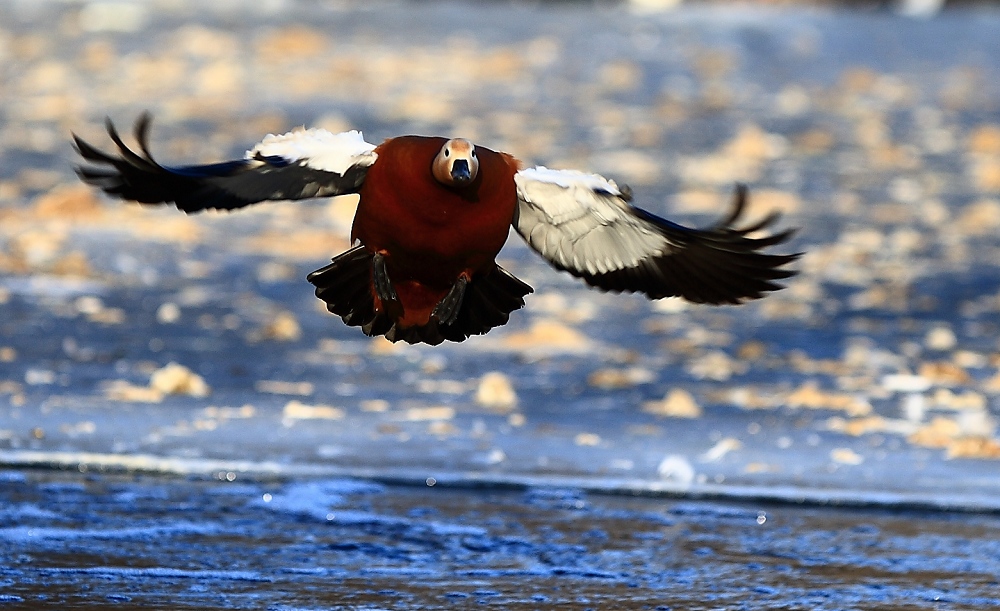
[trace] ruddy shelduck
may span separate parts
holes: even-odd
[[[110,195],[146,204],[172,203],[188,214],[207,209],[231,210],[267,200],[291,200],[359,194],[351,235],[353,247],[307,277],[331,312],[370,335],[414,343],[458,342],[506,323],[532,288],[495,263],[512,227],[549,263],[604,291],[642,292],[652,299],[678,296],[696,303],[737,304],[781,288],[776,282],[795,273],[784,268],[797,254],[767,254],[760,251],[788,240],[791,230],[751,237],[774,224],[776,213],[750,226],[735,228],[746,207],[747,189],[738,185],[731,213],[708,229],[690,229],[631,205],[631,190],[596,174],[536,167],[523,169],[517,158],[464,140],[410,135],[391,138],[376,146],[365,141],[358,130],[335,134],[322,129],[300,129],[281,135],[268,135],[241,159],[208,165],[162,166],[153,159],[147,143],[151,116],[144,114],[136,121],[135,134],[141,154],[127,147],[109,119],[106,130],[119,150],[117,155],[106,154],[74,135],[76,149],[89,164],[76,169],[81,178]]]

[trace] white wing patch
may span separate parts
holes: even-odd
[[[324,129],[313,128],[296,130],[280,135],[268,134],[262,141],[247,152],[245,158],[251,161],[259,156],[270,157],[280,157],[290,163],[302,162],[312,169],[344,175],[352,166],[371,166],[376,160],[375,146],[365,141],[361,132],[356,130],[336,134]]]
[[[635,215],[616,184],[598,175],[571,170],[552,170],[541,166],[520,171],[515,176],[519,201],[518,216],[515,228],[530,246],[555,265],[566,270],[595,275],[639,266],[643,260],[662,255],[671,249],[672,243],[653,226]]]
[[[521,170],[518,174],[523,182],[542,182],[556,185],[568,189],[579,187],[585,188],[592,191],[609,193],[613,195],[622,195],[615,182],[593,173],[586,173],[575,170],[555,170],[540,166]]]

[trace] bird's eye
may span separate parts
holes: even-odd
[[[450,156],[450,149],[447,149],[447,147],[444,151],[444,155],[446,158]]]
[[[476,153],[475,149],[473,149],[471,155],[474,158],[476,158]]]

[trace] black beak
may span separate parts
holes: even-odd
[[[467,183],[472,179],[468,161],[464,159],[458,159],[453,162],[451,170],[451,178],[457,183]]]

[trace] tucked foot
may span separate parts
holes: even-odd
[[[450,326],[457,320],[464,298],[467,286],[470,284],[467,276],[463,274],[458,279],[449,291],[433,310],[431,314],[432,318],[437,320],[439,325],[444,326]]]
[[[499,266],[495,266],[491,271],[477,276],[464,287],[461,301],[456,304],[454,319],[447,326],[442,322],[439,329],[444,339],[459,342],[473,335],[483,335],[493,328],[507,323],[511,312],[524,306],[524,296],[532,292],[531,287],[518,279]],[[442,303],[449,300],[447,296]]]
[[[377,265],[374,260],[378,255],[374,255],[363,246],[357,246],[334,258],[330,264],[310,274],[307,278],[309,282],[316,286],[316,296],[326,302],[328,311],[340,316],[345,323],[351,326],[360,326],[365,333],[370,336],[382,335],[392,328],[393,324],[383,307],[376,304],[377,295],[373,282],[376,275],[375,268],[381,268],[381,274],[384,279],[382,293],[388,295],[382,303],[399,304],[390,300],[395,294],[385,274],[383,261]]]
[[[373,281],[376,294],[385,306],[390,302],[394,302],[398,303],[398,296],[390,280],[386,267],[386,259],[384,255],[380,253],[376,253],[373,257]]]

